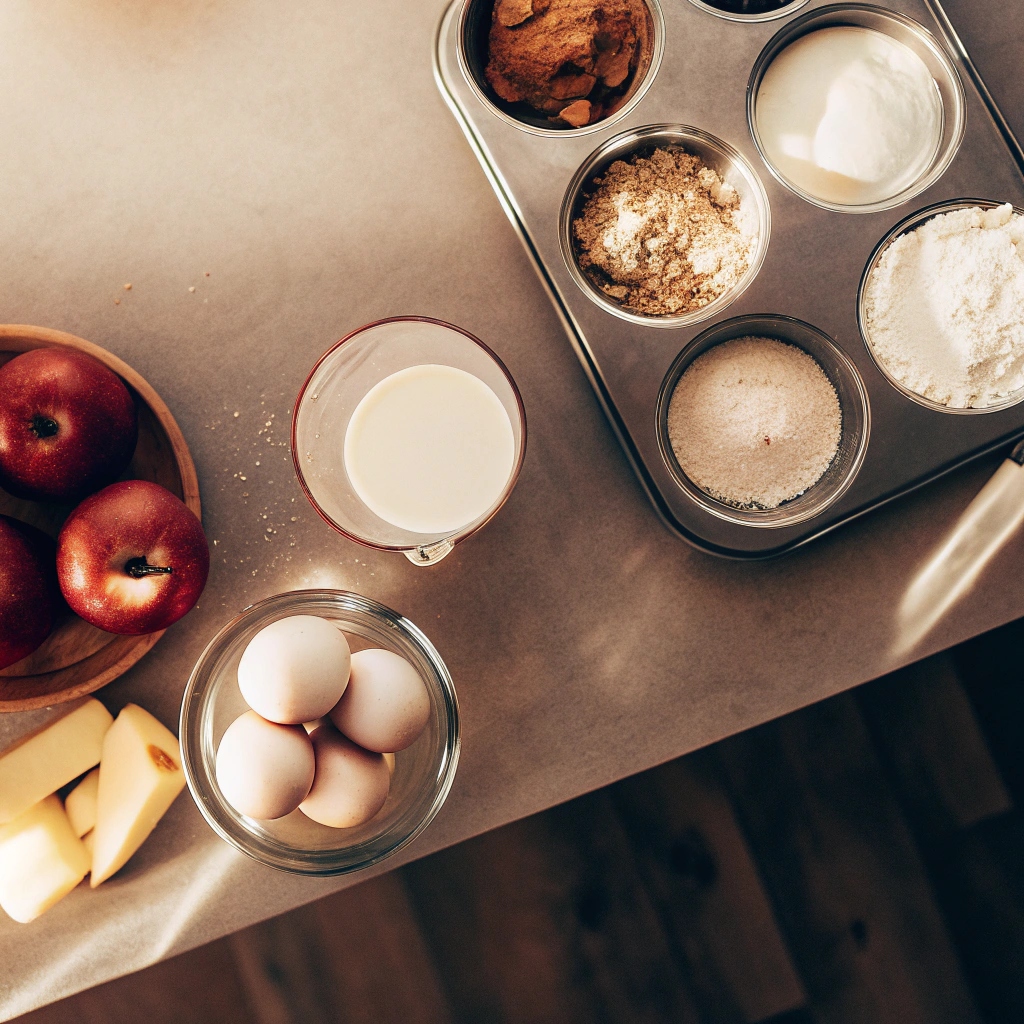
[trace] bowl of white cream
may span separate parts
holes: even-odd
[[[965,96],[962,82],[946,51],[925,28],[900,14],[865,5],[833,5],[796,19],[768,43],[754,67],[748,88],[748,119],[754,142],[773,175],[788,188],[814,205],[838,212],[866,213],[892,208],[920,193],[944,174],[962,141],[965,124]]]

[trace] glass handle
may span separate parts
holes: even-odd
[[[454,548],[454,542],[448,538],[430,545],[417,547],[403,552],[413,564],[420,566],[429,566],[437,563],[447,556]]]

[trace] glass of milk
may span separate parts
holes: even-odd
[[[311,503],[330,526],[354,540],[379,549],[401,551],[416,565],[432,565],[447,555],[456,544],[481,528],[506,501],[519,475],[526,445],[526,420],[522,398],[508,370],[486,345],[460,328],[424,317],[401,317],[379,321],[356,330],[328,350],[315,365],[296,400],[292,426],[292,451],[298,479]]]

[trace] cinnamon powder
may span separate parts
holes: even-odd
[[[578,127],[594,122],[614,111],[624,100],[641,60],[647,57],[649,46],[649,17],[644,0],[496,0],[489,37],[489,58],[484,75],[499,97],[511,103],[524,102],[536,110],[549,115],[554,122]]]

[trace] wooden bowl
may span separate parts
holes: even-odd
[[[0,671],[0,713],[49,707],[91,693],[120,676],[143,657],[163,635],[163,631],[137,636],[122,636],[101,631],[66,610],[51,635],[34,653]],[[197,475],[188,447],[171,413],[154,389],[133,369],[101,347],[61,331],[25,325],[0,325],[0,365],[28,350],[45,347],[68,347],[90,354],[122,377],[136,401],[139,419],[139,435],[136,451],[124,478],[144,479],[160,484],[179,497],[199,517],[201,512]],[[73,506],[17,499],[0,489],[0,512],[32,524],[55,538]]]

